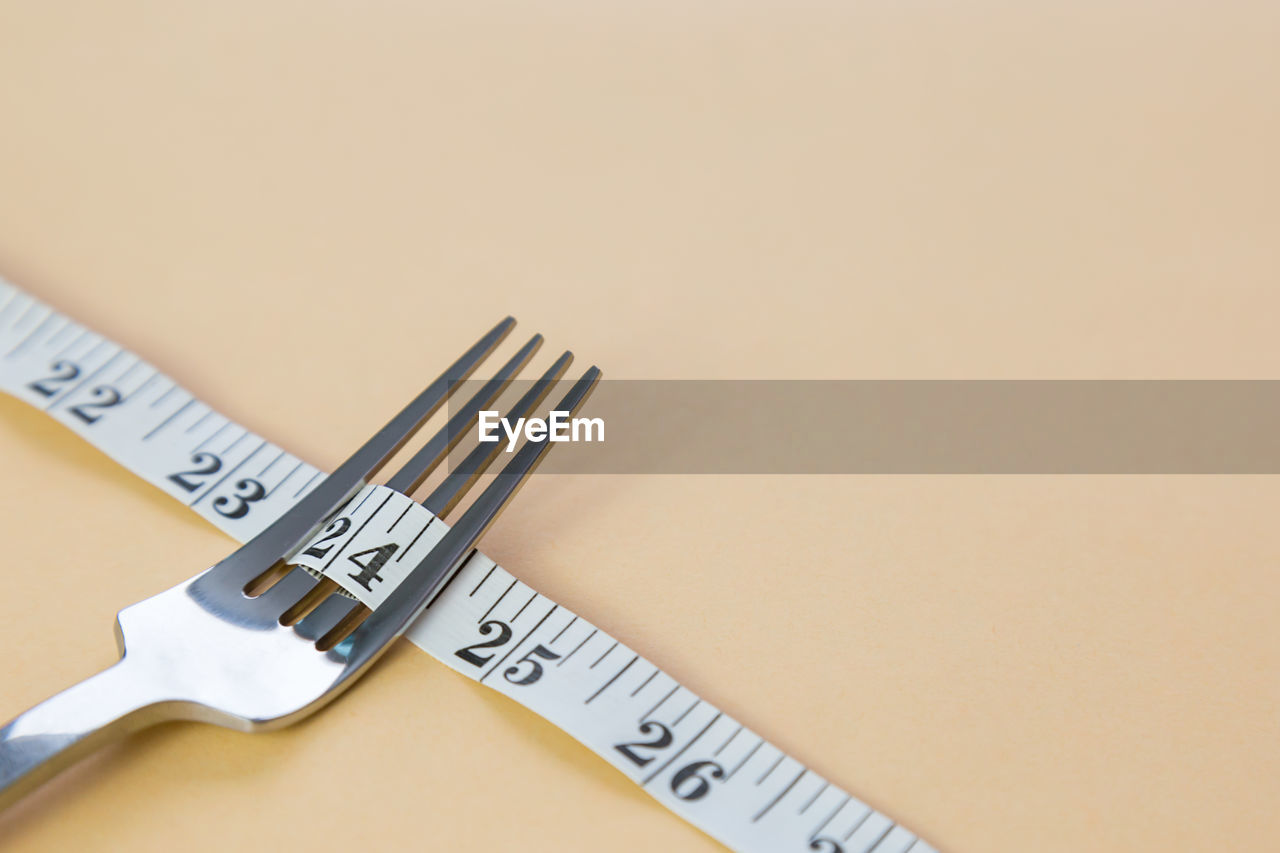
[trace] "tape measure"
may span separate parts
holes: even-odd
[[[847,853],[933,853],[933,848],[897,823],[836,786],[709,703],[599,628],[540,594],[477,551],[406,635],[412,642],[454,670],[505,695],[561,728],[621,771],[669,809],[727,846],[741,851]],[[179,500],[239,542],[252,538],[316,486],[325,473],[214,411],[136,355],[0,279],[0,388],[51,415],[127,468]],[[382,486],[367,485],[300,552],[294,562],[336,581],[347,593],[374,608],[445,532],[447,525],[409,497]]]

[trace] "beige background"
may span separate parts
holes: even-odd
[[[618,377],[1277,378],[1280,251],[1280,8],[1273,3],[692,3],[314,2],[0,3],[0,272],[140,352],[230,415],[319,465],[333,465],[476,331],[509,312]],[[486,550],[531,584],[598,623],[800,757],[950,851],[1273,849],[1279,842],[1277,480],[1271,477],[620,478],[541,479],[488,536]],[[153,731],[99,757],[0,818],[6,850],[183,849],[710,850],[716,847],[552,726],[403,645],[349,695],[309,723],[260,738],[186,725]],[[113,612],[211,563],[230,547],[224,537],[39,414],[0,398],[0,526],[4,555],[0,719],[111,662]]]

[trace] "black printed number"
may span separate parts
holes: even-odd
[[[50,368],[53,372],[51,376],[29,383],[28,387],[44,397],[52,397],[59,391],[58,386],[73,380],[80,375],[80,367],[71,361],[59,360],[51,363]]]
[[[642,735],[649,736],[658,731],[658,736],[652,740],[646,741],[637,741],[615,745],[615,749],[626,757],[639,767],[644,767],[654,759],[653,755],[640,755],[635,751],[640,749],[655,751],[659,751],[671,745],[673,741],[673,736],[670,730],[663,724],[655,721],[647,721],[640,724],[639,730]]]
[[[69,409],[70,413],[80,419],[87,424],[93,424],[101,418],[101,410],[115,406],[122,402],[123,398],[118,390],[110,386],[97,386],[90,392],[94,399],[77,405]]]
[[[345,517],[339,517],[324,528],[324,536],[313,545],[304,551],[303,555],[320,559],[325,557],[334,545],[334,541],[344,535],[351,527],[352,521]],[[326,542],[330,544],[321,544]]]
[[[213,503],[214,509],[220,514],[230,519],[238,519],[247,515],[250,510],[250,504],[264,498],[267,492],[263,484],[254,479],[243,479],[235,482],[233,494],[218,497]]]
[[[558,659],[561,655],[551,651],[544,646],[538,645],[527,653],[518,661],[504,671],[504,677],[511,683],[517,685],[529,685],[539,680],[544,672],[542,664],[535,657],[547,661]],[[529,665],[528,671],[522,674],[521,666],[525,664]]]
[[[712,760],[704,760],[691,763],[684,767],[673,776],[670,785],[672,792],[678,797],[687,801],[695,801],[703,798],[711,789],[711,779],[723,779],[725,774],[724,768]]]
[[[383,581],[378,572],[396,551],[400,545],[396,543],[390,543],[385,545],[365,550],[348,556],[348,560],[361,570],[357,573],[349,573],[349,577],[353,579],[367,590],[372,591],[371,585],[373,581]]]
[[[504,645],[511,639],[512,631],[510,627],[504,623],[496,620],[491,620],[483,623],[479,629],[481,636],[488,636],[496,629],[499,634],[495,638],[466,647],[455,652],[458,657],[477,667],[481,667],[494,657],[493,653],[482,655],[476,654],[475,649],[492,648]]]
[[[836,841],[826,836],[821,836],[811,840],[809,844],[810,848],[821,853],[844,853],[843,847]]]
[[[194,492],[203,485],[203,481],[189,479],[193,477],[202,477],[216,473],[222,467],[222,461],[217,455],[206,452],[199,452],[192,455],[190,461],[196,467],[170,475],[168,479],[176,484],[187,492]]]
[[[684,766],[673,775],[670,782],[670,791],[682,800],[697,801],[706,796],[711,789],[711,781],[725,778],[724,768],[712,760],[699,760]],[[664,724],[654,721],[647,721],[640,724],[639,733],[652,739],[617,744],[614,748],[637,766],[644,767],[652,762],[656,753],[672,745],[674,738],[672,732]],[[655,754],[641,754],[641,750]]]

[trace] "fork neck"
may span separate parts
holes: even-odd
[[[106,741],[117,738],[167,718],[164,698],[124,657],[120,662],[35,706],[0,728],[0,811]]]

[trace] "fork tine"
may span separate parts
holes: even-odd
[[[412,491],[418,484],[449,451],[485,405],[489,405],[513,379],[542,344],[542,335],[536,335],[503,366],[442,430],[437,433],[387,484],[390,488]],[[285,595],[274,595],[286,608],[279,618],[280,624],[287,626],[297,624],[339,589],[339,585],[328,577],[313,584],[303,593],[292,598]],[[573,357],[570,353],[565,353],[534,388],[539,393],[529,392],[516,405],[522,414],[542,399],[550,388],[550,381],[558,378]],[[487,460],[480,463],[477,473],[462,483],[454,480],[448,491],[456,492],[459,497],[487,464]],[[256,590],[266,586],[264,577],[252,583]],[[352,614],[351,624],[353,628],[364,617]],[[475,467],[475,461],[469,456],[466,462]]]
[[[516,322],[510,316],[495,326],[312,491],[263,531],[219,563],[194,593],[212,603],[220,592],[212,588],[213,578],[245,584],[288,555],[309,538],[340,504],[357,491],[412,435],[441,405],[459,381],[467,378],[510,331]]]
[[[498,443],[480,445],[470,452],[461,464],[421,503],[438,518],[448,513],[492,462],[501,447]],[[360,616],[332,610],[332,618],[310,619],[309,614],[332,595],[350,601],[337,592],[340,585],[325,577],[289,606],[279,620],[282,625],[293,625],[305,618],[309,619],[309,630],[317,632],[311,639],[335,629],[340,621],[354,622]],[[554,385],[558,382],[573,359],[573,354],[566,350],[505,415],[510,418],[524,418],[541,403]],[[504,369],[511,367],[510,362]]]
[[[420,450],[385,483],[388,487],[405,494],[412,494],[465,433],[481,411],[498,396],[541,346],[544,338],[539,334],[530,339],[448,422],[443,428],[430,438]]]
[[[421,504],[439,518],[449,513],[475,481],[489,466],[500,450],[500,442],[478,444],[468,455]],[[506,414],[507,418],[516,419],[525,417],[540,405],[555,383],[559,381],[574,358],[572,352],[566,351],[517,402]]]
[[[304,639],[314,642],[331,631],[350,611],[359,606],[359,602],[340,594],[333,594],[326,599],[294,626],[294,631]]]
[[[357,618],[345,618],[316,642],[317,649],[326,650],[343,641],[354,625],[358,624],[351,639],[346,669],[353,672],[367,664],[424,609],[471,553],[477,541],[498,516],[542,459],[551,445],[547,436],[540,439],[526,441],[514,458],[482,493],[440,541],[376,610],[369,613],[361,624]],[[567,411],[571,416],[582,406],[602,374],[597,367],[591,367],[572,387],[557,407],[557,411]]]
[[[246,606],[251,601],[257,611],[274,622],[283,620],[282,613],[288,613],[291,606],[298,607],[301,611],[292,613],[294,622],[315,606],[316,602],[324,598],[314,591],[323,581],[296,565],[290,566],[266,588],[261,576],[249,584],[255,591],[251,594],[247,586],[244,594]],[[309,602],[305,609],[299,607],[299,601]]]
[[[367,606],[362,603],[357,602],[330,629],[315,642],[316,649],[320,651],[327,651],[345,639],[356,630],[366,621],[373,611]]]
[[[311,612],[331,594],[336,592],[339,588],[338,584],[330,578],[322,577],[310,589],[290,605],[279,618],[279,624],[286,626],[294,625]]]

